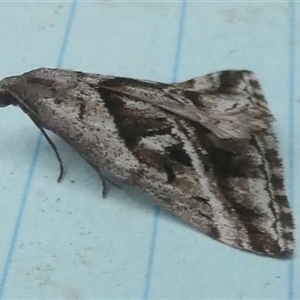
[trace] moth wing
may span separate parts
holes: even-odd
[[[213,131],[219,138],[229,138],[240,139],[249,138],[251,134],[262,129],[266,129],[274,119],[269,110],[259,83],[254,73],[249,71],[241,70],[243,71],[227,70],[213,73],[203,76],[197,77],[187,81],[174,84],[178,89],[178,87],[184,90],[188,97],[187,91],[197,92],[201,94],[195,99],[194,103],[200,110],[204,105],[204,110],[208,115],[212,123],[208,125],[209,129]]]
[[[277,148],[277,142],[271,127],[271,115],[259,87],[255,82],[251,82],[253,90],[249,92],[251,85],[246,87],[253,75],[248,72],[238,72],[238,81],[240,87],[235,85],[236,91],[224,88],[224,84],[217,85],[211,84],[211,94],[205,90],[200,92],[197,87],[184,86],[175,91],[176,85],[168,85],[124,79],[101,82],[97,90],[109,113],[114,119],[120,138],[139,163],[137,168],[125,181],[150,197],[157,203],[176,216],[210,236],[231,246],[258,253],[284,258],[293,252],[293,221],[284,188],[283,171]],[[244,124],[246,129],[250,127],[248,139],[242,141],[242,147],[232,138],[223,139],[202,123],[190,118],[190,110],[186,107],[199,111],[202,104],[197,105],[184,92],[191,91],[203,96],[205,109],[210,115],[219,116],[221,120],[230,115],[223,105],[219,106],[220,98],[229,101],[233,98],[237,105],[249,101],[252,105],[253,123],[260,115],[265,116],[264,124],[254,131],[251,124]],[[240,109],[238,113],[242,115],[244,110]],[[242,122],[234,125],[243,126]],[[222,71],[217,77],[223,75]],[[219,77],[218,82],[223,83]],[[215,130],[221,127],[215,126]]]
[[[144,102],[152,104],[172,113],[203,125],[221,139],[248,139],[254,131],[267,128],[273,119],[268,109],[258,82],[254,74],[248,71],[223,71],[195,78],[185,82],[169,85],[146,81],[140,81],[124,78],[117,78],[104,81],[100,83],[102,86],[117,92],[133,96]]]
[[[257,253],[278,257],[286,257],[293,253],[293,221],[284,188],[282,164],[278,152],[278,145],[269,121],[271,117],[259,87],[250,72],[225,71],[182,83],[171,85],[95,75],[63,70],[39,69],[20,76],[17,82],[6,83],[3,89],[14,98],[11,104],[18,103],[24,111],[38,120],[38,124],[54,132],[67,142],[92,165],[98,168],[103,168],[116,177],[152,198],[156,203],[202,232],[228,245]],[[263,126],[256,130],[249,124],[249,136],[240,143],[233,138],[226,138],[217,134],[222,122],[213,124],[211,130],[204,121],[197,121],[198,113],[204,110],[214,121],[217,115],[224,121],[229,111],[217,102],[225,97],[227,102],[236,95],[236,105],[249,101],[253,104],[253,108],[246,106],[247,116],[253,110],[254,120],[262,114],[266,119]],[[240,109],[237,115],[241,115],[244,110]],[[233,78],[238,78],[235,85]]]

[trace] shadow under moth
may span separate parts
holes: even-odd
[[[214,73],[183,82],[171,84],[100,75],[60,69],[41,68],[21,75],[3,79],[0,83],[0,107],[17,104],[28,115],[42,132],[56,153],[61,167],[60,180],[63,173],[63,166],[56,148],[43,129],[51,130],[72,146],[89,164],[99,172],[103,170],[150,197],[154,202],[203,233],[230,246],[264,255],[281,258],[289,257],[293,252],[293,219],[285,191],[282,164],[278,151],[278,145],[272,127],[273,118],[268,108],[258,81],[252,72],[231,70]]]

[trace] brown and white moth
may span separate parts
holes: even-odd
[[[0,106],[18,105],[42,131],[51,144],[44,129],[51,130],[67,142],[98,171],[104,170],[150,197],[159,205],[205,234],[228,245],[260,254],[276,257],[289,257],[293,252],[293,220],[284,187],[283,168],[272,126],[273,119],[256,78],[250,71],[223,71],[192,79],[181,83],[169,84],[85,73],[68,70],[41,68],[21,75],[3,79],[0,83]]]

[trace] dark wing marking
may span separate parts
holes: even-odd
[[[258,82],[252,72],[242,72],[226,71],[218,76],[228,79],[219,80],[219,88],[212,89],[206,88],[200,92],[200,87],[204,85],[205,80],[210,82],[212,75],[196,78],[188,82],[171,85],[136,80],[124,78],[114,78],[102,80],[97,84],[109,91],[118,92],[125,96],[135,97],[141,101],[152,104],[165,110],[189,120],[197,122],[207,128],[220,138],[225,139],[231,138],[238,139],[249,139],[252,133],[256,131],[267,127],[272,119],[262,95]],[[238,73],[241,76],[235,76],[230,80],[223,73]],[[203,85],[198,85],[200,81]]]

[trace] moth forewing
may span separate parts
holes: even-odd
[[[14,77],[3,79],[0,83],[0,106],[19,105],[34,121],[39,127],[51,130],[66,141],[96,169],[104,170],[152,198],[156,203],[202,232],[228,245],[260,254],[276,257],[289,257],[293,251],[293,221],[284,187],[283,170],[276,139],[272,127],[273,118],[268,108],[259,84],[253,73],[246,71],[223,71],[192,79],[181,83],[169,84],[85,73],[68,70],[42,68]]]

